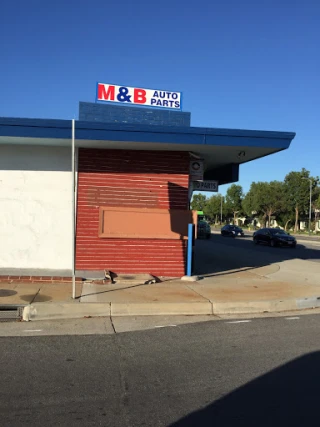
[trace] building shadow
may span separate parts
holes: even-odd
[[[186,188],[172,182],[168,182],[168,194],[169,202],[170,218],[171,230],[175,233],[180,236],[180,242],[179,246],[180,250],[179,258],[183,260],[184,269],[186,273],[188,241],[187,237],[188,235],[188,224],[193,222],[192,213],[188,214],[189,210],[189,197],[188,199],[189,192],[188,188]]]
[[[288,426],[293,427],[315,427],[320,425],[319,407],[320,391],[320,352],[314,352],[298,358],[252,381],[237,389],[201,410],[192,413],[172,424],[171,427],[282,427]]]
[[[303,244],[299,243],[295,249],[278,247],[272,248],[268,246],[260,245],[257,246],[253,244],[252,238],[243,238],[235,239],[213,234],[210,240],[197,240],[195,247],[195,274],[202,275],[222,275],[239,270],[249,270],[296,259],[315,261],[318,266],[320,272],[320,264],[316,262],[320,260],[320,247],[315,246],[311,247],[306,246],[305,241]]]

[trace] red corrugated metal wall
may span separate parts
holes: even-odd
[[[78,177],[77,218],[76,249],[76,270],[97,270],[108,269],[117,273],[148,273],[158,276],[165,276],[176,277],[184,275],[186,241],[175,240],[143,239],[104,239],[98,237],[99,221],[99,206],[163,208],[168,209],[188,209],[189,154],[184,152],[131,151],[95,149],[79,149]]]

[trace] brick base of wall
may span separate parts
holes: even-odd
[[[5,276],[0,276],[0,283],[72,283],[72,277],[47,276],[13,276],[7,275]],[[76,283],[82,283],[83,279],[80,277],[76,277]]]
[[[20,283],[25,284],[33,283],[46,284],[72,284],[72,277],[46,276],[0,276],[0,284],[4,283],[5,284],[13,284],[11,283],[18,284]],[[94,284],[111,284],[111,281],[107,279],[103,280],[104,279],[89,280],[83,279],[85,278],[75,277],[76,284],[80,284],[86,282]]]

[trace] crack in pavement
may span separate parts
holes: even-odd
[[[198,292],[192,288],[190,288],[190,285],[186,285],[187,288],[192,291],[206,300],[211,303],[212,301]]]

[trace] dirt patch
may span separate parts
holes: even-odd
[[[20,295],[19,298],[23,301],[30,302],[46,302],[52,300],[52,297],[45,295],[38,295],[34,298],[34,294],[28,294],[24,295]],[[34,299],[34,301],[32,300]]]
[[[16,294],[17,294],[17,292],[13,290],[7,289],[0,289],[0,297],[7,297],[12,296]]]
[[[44,302],[51,301],[53,298],[50,296],[39,293],[35,298],[33,302]]]

